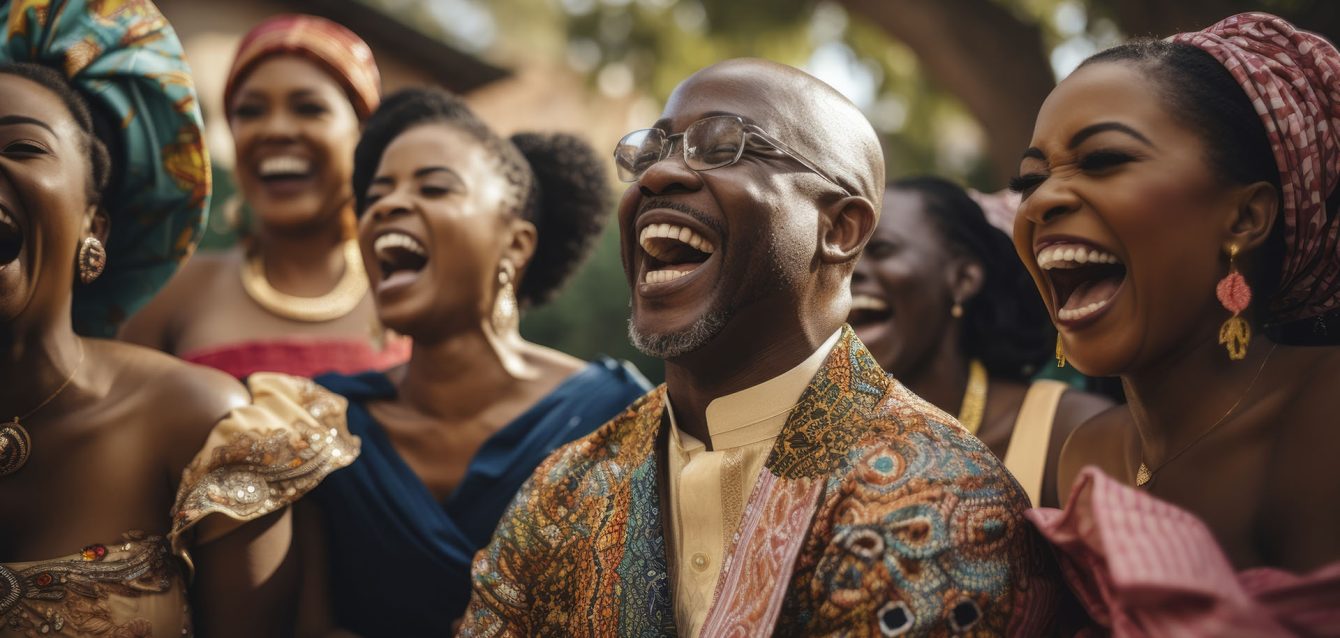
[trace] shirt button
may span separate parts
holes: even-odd
[[[708,566],[708,557],[704,554],[700,552],[693,555],[691,561],[693,567],[699,571],[705,571]]]

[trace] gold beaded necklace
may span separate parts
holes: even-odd
[[[73,380],[80,369],[85,357],[83,342],[79,340],[79,357],[75,367],[59,387],[36,406],[23,415],[14,416],[11,422],[0,424],[0,478],[15,473],[25,465],[31,453],[31,439],[26,429],[22,426],[21,421],[27,419],[46,406],[63,392]]]
[[[265,277],[263,262],[259,254],[249,257],[241,270],[241,281],[246,294],[265,310],[277,316],[298,321],[313,323],[331,321],[347,315],[355,309],[368,291],[368,284],[360,250],[356,240],[351,239],[344,242],[343,251],[345,266],[343,275],[331,291],[318,297],[302,297],[285,294],[273,288]]]
[[[961,407],[957,419],[970,434],[976,435],[981,425],[983,419],[988,387],[988,376],[984,366],[978,359],[972,359],[969,365],[969,377]]]

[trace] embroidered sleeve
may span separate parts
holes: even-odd
[[[202,449],[184,471],[172,512],[172,527],[169,536],[173,551],[181,555],[187,545],[202,545],[221,537],[242,524],[288,506],[318,485],[328,474],[351,463],[359,452],[360,440],[346,429],[347,401],[306,379],[271,373],[257,373],[247,381],[254,400],[252,404],[235,410],[215,426]]]

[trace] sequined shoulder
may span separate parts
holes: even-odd
[[[306,379],[273,373],[258,373],[247,380],[253,403],[233,411],[215,426],[202,449],[184,471],[172,512],[172,527],[169,536],[173,550],[183,556],[185,546],[208,543],[248,521],[287,507],[318,485],[328,474],[350,464],[359,453],[360,440],[348,431],[346,420],[347,401]]]

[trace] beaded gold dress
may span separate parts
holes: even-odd
[[[348,432],[345,421],[346,401],[309,381],[284,375],[263,373],[249,379],[253,404],[234,410],[213,429],[202,449],[183,472],[166,537],[129,530],[118,539],[101,539],[66,556],[40,561],[0,564],[0,637],[101,636],[112,638],[182,637],[192,635],[187,586],[192,568],[188,550],[210,543],[247,522],[293,504],[331,472],[347,465],[357,456],[361,441]]]

